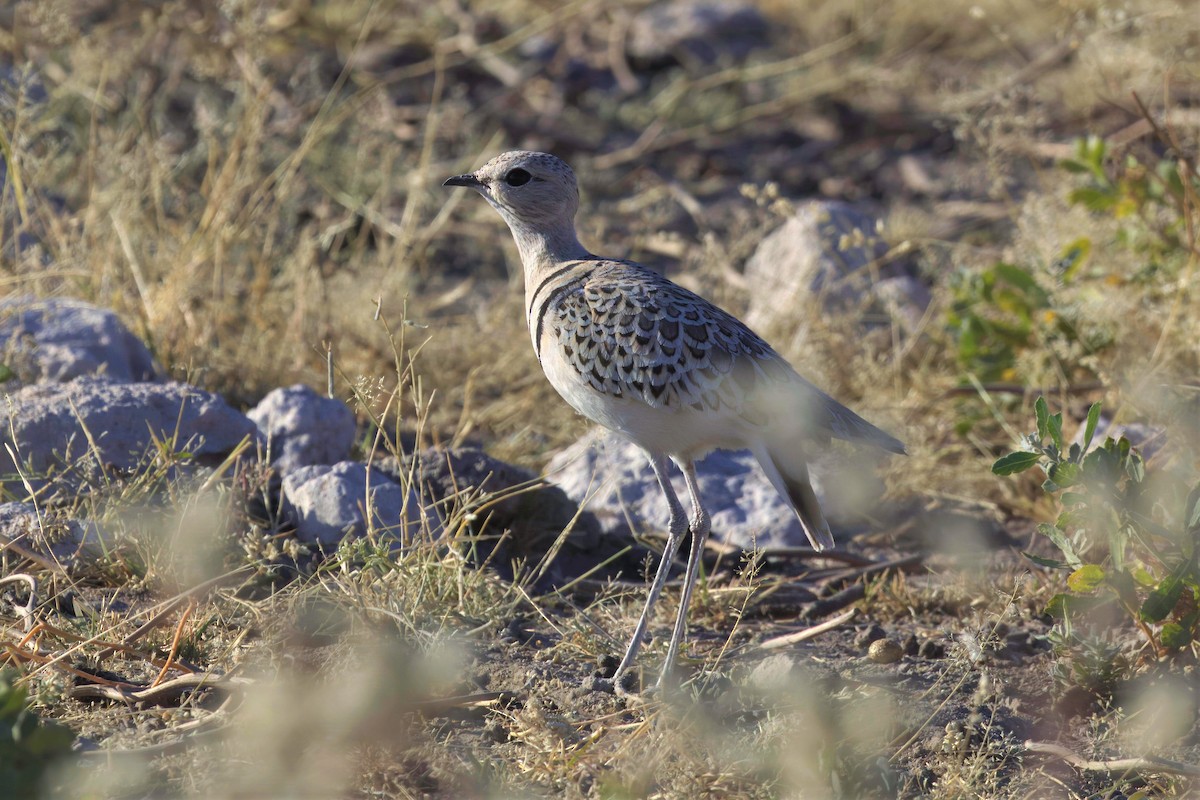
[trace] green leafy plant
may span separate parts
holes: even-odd
[[[957,360],[962,370],[981,382],[1012,381],[1017,377],[1018,358],[1032,355],[1053,366],[1056,374],[1089,375],[1090,371],[1083,366],[1079,357],[1096,353],[1112,343],[1110,332],[1095,320],[1080,320],[1071,303],[1057,298],[1041,285],[1032,268],[1000,261],[982,272],[957,272],[951,279],[953,299],[946,318],[947,327],[955,339]],[[1047,274],[1056,274],[1060,285],[1068,284],[1088,258],[1091,246],[1088,240],[1080,239],[1067,246]],[[1062,354],[1073,354],[1066,364]]]
[[[1190,171],[1183,159],[1161,158],[1148,165],[1131,153],[1114,166],[1106,142],[1096,135],[1076,140],[1075,156],[1059,161],[1060,167],[1081,177],[1082,181],[1068,192],[1068,200],[1098,214],[1109,215],[1122,223],[1116,242],[1146,255],[1152,260],[1148,267],[1156,267],[1161,259],[1170,259],[1186,252],[1188,243],[1186,230],[1190,200],[1200,189],[1195,176],[1184,178]],[[1090,250],[1090,241],[1081,240]]]
[[[1018,352],[1033,343],[1040,316],[1051,309],[1050,298],[1027,269],[1009,263],[999,263],[980,273],[957,273],[953,280],[953,300],[947,321],[957,338],[957,355],[960,366],[984,381],[1010,379]]]
[[[11,671],[2,671],[0,675],[0,786],[8,797],[35,797],[43,779],[55,761],[70,752],[74,736],[71,730],[55,722],[43,720],[29,708],[27,691],[16,683],[16,675]]]
[[[1101,411],[1099,402],[1090,407],[1080,442],[1068,444],[1064,438],[1062,413],[1051,414],[1043,397],[1035,401],[1036,432],[1025,437],[1027,449],[1007,454],[995,461],[992,472],[1005,477],[1040,466],[1046,476],[1041,488],[1058,499],[1061,510],[1055,522],[1039,524],[1038,531],[1056,546],[1060,559],[1026,554],[1033,562],[1065,572],[1065,590],[1051,599],[1047,611],[1059,621],[1064,643],[1081,642],[1100,619],[1127,618],[1139,629],[1157,654],[1169,654],[1189,647],[1198,640],[1200,572],[1197,568],[1197,545],[1200,541],[1200,483],[1172,510],[1169,491],[1158,491],[1142,457],[1126,438],[1107,437],[1101,445],[1092,447]]]

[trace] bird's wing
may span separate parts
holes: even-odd
[[[553,313],[557,342],[563,354],[585,382],[598,393],[635,398],[655,408],[675,408],[736,414],[755,426],[775,425],[784,417],[792,431],[819,439],[837,438],[866,440],[891,451],[902,452],[903,446],[804,379],[761,338],[730,313],[634,262],[599,260],[555,298]]]
[[[759,337],[732,316],[707,301],[643,267],[628,262],[601,261],[586,278],[558,297],[555,312],[558,344],[569,361],[595,392],[636,397],[655,408],[690,407],[696,410],[732,410],[754,419],[753,396],[759,384],[787,381],[794,371]]]

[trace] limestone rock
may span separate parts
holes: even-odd
[[[116,382],[153,381],[159,376],[151,354],[142,341],[132,334],[115,313],[77,300],[58,298],[41,300],[30,297],[18,297],[0,301],[0,344],[3,348],[2,360],[26,384],[49,381],[62,382],[85,376],[101,376]]]
[[[303,541],[332,549],[347,535],[362,536],[371,528],[382,538],[391,539],[398,543],[406,543],[426,531],[436,535],[440,530],[440,522],[432,511],[424,509],[416,492],[406,490],[383,471],[358,462],[344,461],[334,465],[317,465],[301,467],[283,478],[284,497],[297,522],[296,536]]]
[[[187,464],[217,464],[246,437],[257,435],[253,423],[218,396],[182,383],[115,383],[93,378],[80,378],[64,383],[45,383],[25,387],[8,395],[8,419],[0,435],[0,446],[7,444],[18,455],[18,463],[36,491],[45,484],[52,473],[63,490],[135,472],[145,465],[155,441],[169,443],[176,453],[188,453]],[[13,476],[18,472],[6,448],[0,447],[0,475]],[[26,496],[21,480],[8,478],[4,486],[16,496]]]
[[[278,388],[267,394],[257,406],[247,414],[266,438],[271,462],[279,474],[285,476],[302,467],[341,462],[349,455],[355,437],[355,419],[350,409],[340,400],[323,397],[307,386],[299,384],[286,388]]]
[[[795,319],[815,296],[830,313],[865,312],[864,320],[894,320],[903,327],[915,329],[931,296],[911,265],[902,260],[882,261],[890,248],[877,234],[875,219],[844,202],[812,201],[802,204],[791,218],[764,239],[746,264],[745,277],[751,301],[744,322],[782,348],[787,344],[783,337],[796,328]]]
[[[605,535],[629,535],[631,524],[635,529],[666,531],[668,519],[667,505],[645,454],[638,446],[598,428],[551,459],[545,476],[578,503],[590,497],[585,507],[595,515]],[[712,518],[712,537],[743,549],[807,546],[807,540],[790,506],[777,493],[749,451],[714,451],[696,464],[702,499]],[[811,473],[813,487],[836,534],[850,523],[849,514],[839,514],[838,496],[829,491],[815,468]],[[864,484],[854,489],[876,502],[883,488],[866,470],[853,472]],[[685,508],[690,508],[685,483],[678,470],[673,470],[673,485]],[[864,510],[874,504],[860,497],[848,505]]]

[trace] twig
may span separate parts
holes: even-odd
[[[69,690],[69,696],[76,699],[109,699],[124,702],[142,702],[160,706],[166,706],[176,702],[184,692],[195,689],[208,688],[227,691],[246,688],[254,683],[252,679],[206,674],[189,674],[153,686],[140,689],[133,689],[104,685],[83,685],[74,687]]]
[[[170,650],[160,672],[152,684],[152,688],[161,684],[167,673],[171,669],[178,654],[179,645],[183,630],[187,621],[197,606],[194,598],[189,598],[188,604],[177,625]]]
[[[866,589],[865,584],[861,583],[856,583],[829,597],[819,600],[808,607],[803,613],[803,617],[807,619],[813,619],[825,616],[841,609],[864,598]]]
[[[17,606],[16,611],[23,619],[24,628],[27,633],[31,632],[34,624],[34,610],[36,606],[37,586],[36,579],[32,576],[21,572],[0,578],[0,587],[6,583],[25,582],[29,588],[29,597],[25,607]]]
[[[456,709],[487,706],[505,702],[510,698],[524,699],[522,695],[514,695],[510,692],[502,691],[491,691],[445,698],[437,698],[412,702],[412,709],[419,713],[437,715]]]
[[[1089,760],[1065,747],[1051,743],[1028,740],[1022,746],[1026,752],[1056,756],[1078,769],[1086,771],[1115,772],[1155,772],[1200,777],[1200,765],[1174,761],[1154,756],[1100,760]]]
[[[42,621],[17,644],[21,648],[33,633],[41,632],[70,641],[109,648],[114,651],[119,651],[140,658],[157,667],[162,667],[164,660],[137,648],[119,643],[91,638],[58,628]],[[191,672],[196,671],[182,662],[177,660],[173,664],[174,668]]]
[[[858,608],[852,608],[845,613],[821,623],[796,632],[775,637],[765,640],[758,645],[758,649],[765,650],[776,649],[807,640],[840,626],[854,618],[858,612]]]

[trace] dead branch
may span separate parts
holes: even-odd
[[[1063,746],[1045,742],[1026,741],[1023,745],[1025,752],[1056,756],[1079,770],[1115,773],[1142,772],[1153,772],[1200,777],[1200,765],[1184,763],[1153,756],[1099,760],[1088,759]]]

